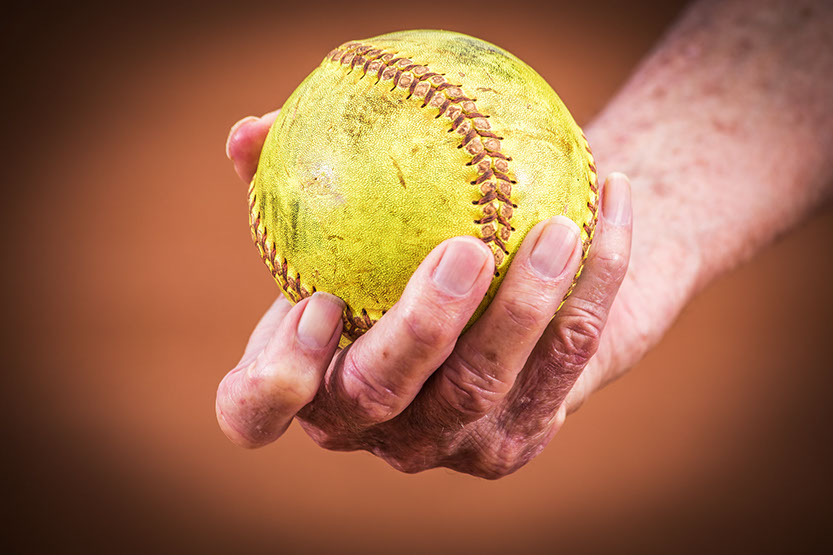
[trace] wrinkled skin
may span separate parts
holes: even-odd
[[[431,252],[415,273],[399,302],[369,331],[344,350],[337,350],[341,306],[338,300],[320,293],[293,306],[280,298],[257,327],[238,367],[225,378],[219,390],[217,407],[220,424],[233,441],[252,448],[275,440],[295,416],[318,445],[336,450],[369,450],[402,471],[411,472],[442,466],[490,479],[504,476],[521,467],[544,448],[563,423],[567,409],[564,399],[597,349],[610,306],[626,271],[630,245],[631,217],[629,186],[625,176],[615,174],[605,184],[594,244],[578,285],[552,320],[581,262],[580,232],[572,221],[560,216],[535,226],[525,238],[495,299],[477,322],[460,337],[461,332],[491,283],[494,262],[488,247],[472,236],[449,239]],[[247,181],[253,173],[258,149],[275,114],[243,121],[232,130],[228,149],[242,178]],[[437,276],[448,259],[455,278],[462,278],[467,287],[448,289]],[[312,328],[320,341],[313,348],[304,339]]]
[[[340,324],[337,301],[316,295],[291,308],[283,299],[272,306],[255,329],[240,363],[222,380],[216,400],[220,426],[234,443],[250,447],[263,446],[280,436],[294,416],[321,446],[343,449],[368,449],[402,470],[415,471],[440,465],[493,479],[516,470],[544,447],[563,423],[593,392],[624,373],[664,334],[676,316],[698,290],[804,220],[833,196],[833,111],[829,102],[833,95],[833,6],[826,0],[762,0],[753,7],[741,0],[695,3],[625,87],[586,130],[602,172],[608,167],[626,171],[633,180],[633,249],[628,263],[631,228],[629,223],[630,207],[627,182],[620,176],[610,178],[602,191],[602,214],[591,254],[577,289],[550,323],[550,309],[560,298],[572,259],[558,276],[544,280],[531,269],[529,251],[541,228],[535,227],[525,243],[491,306],[515,326],[473,327],[456,342],[456,332],[485,284],[480,282],[477,251],[457,244],[458,267],[476,274],[466,294],[449,296],[433,286],[440,252],[429,254],[399,305],[348,350],[335,353]],[[249,183],[273,115],[243,119],[231,132],[226,149],[243,181]],[[431,317],[440,305],[452,316],[439,323]],[[319,338],[313,349],[300,339]],[[505,290],[515,302],[500,301]]]

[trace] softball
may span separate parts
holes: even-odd
[[[525,235],[536,223],[558,214],[569,216],[582,230],[583,254],[586,259],[595,227],[598,201],[597,173],[589,146],[580,128],[549,84],[520,59],[492,44],[459,33],[430,30],[400,31],[345,44],[331,51],[286,101],[264,144],[256,174],[248,191],[252,235],[264,262],[288,299],[294,303],[318,290],[334,294],[346,301],[342,347],[361,336],[398,300],[409,279],[424,257],[443,240],[460,235],[474,235],[486,243],[494,253],[496,276],[470,324],[486,309]]]

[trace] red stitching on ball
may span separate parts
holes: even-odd
[[[476,166],[486,158],[490,159],[489,168],[471,183],[478,186],[491,179],[492,187],[472,204],[483,206],[484,217],[474,221],[478,224],[495,221],[503,229],[488,237],[481,237],[484,242],[495,244],[496,263],[501,263],[508,252],[504,242],[513,229],[509,223],[513,208],[517,207],[507,195],[496,193],[497,180],[512,182],[506,162],[513,160],[501,151],[501,137],[488,129],[489,125],[483,121],[489,116],[478,111],[474,100],[464,93],[461,86],[447,81],[441,74],[431,71],[428,66],[366,44],[351,42],[343,45],[331,52],[326,59],[347,67],[351,70],[358,65],[362,66],[364,74],[371,70],[370,57],[379,62],[379,67],[375,71],[377,82],[392,80],[391,92],[400,85],[400,79],[407,75],[401,88],[407,88],[409,98],[416,93],[418,84],[425,82],[428,86],[427,90],[419,89],[419,95],[423,100],[421,107],[437,107],[437,118],[445,115],[451,119],[450,133],[456,131],[463,135],[458,148],[466,148],[472,155],[472,160],[466,166]],[[506,217],[493,215],[498,211],[490,204],[494,200],[509,208]],[[366,55],[368,61],[360,64],[355,64],[355,57]],[[498,160],[502,161],[501,171],[497,171],[494,163]],[[440,101],[433,97],[439,93],[443,97]],[[477,143],[468,146],[478,137]],[[486,212],[487,208],[491,209],[491,215]]]
[[[515,184],[507,163],[513,159],[502,151],[502,137],[489,130],[488,115],[478,111],[474,99],[465,95],[461,86],[448,82],[442,74],[430,71],[428,67],[367,44],[349,42],[329,52],[324,60],[346,66],[348,74],[358,67],[362,71],[361,79],[369,73],[375,74],[376,82],[392,80],[392,91],[399,87],[408,91],[407,99],[415,95],[423,100],[420,107],[438,108],[437,118],[445,115],[451,119],[450,131],[464,135],[458,148],[465,148],[472,158],[466,165],[478,170],[480,175],[470,184],[477,186],[481,196],[471,204],[481,206],[483,217],[473,221],[480,227],[482,242],[491,243],[497,269],[504,261],[509,253],[506,243],[514,230],[510,222],[516,204],[511,201],[511,184]],[[262,226],[253,180],[249,189],[249,204],[252,235],[260,253],[288,296],[297,302],[312,294],[301,285],[301,275],[290,276],[288,262],[284,257],[278,262],[275,245],[268,245],[266,227]],[[582,133],[586,150],[590,156],[588,164],[590,172],[589,186],[595,198],[586,205],[593,217],[582,226],[588,238],[583,242],[582,265],[587,256],[591,238],[597,218],[599,199],[595,165],[589,145]],[[353,341],[370,328],[374,323],[364,308],[358,316],[348,305],[343,314],[343,334]],[[569,291],[575,286],[575,279]]]

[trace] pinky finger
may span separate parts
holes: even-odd
[[[587,364],[597,351],[610,308],[627,271],[631,249],[632,217],[629,183],[625,175],[616,173],[609,177],[602,192],[602,216],[597,225],[596,236],[583,272],[574,289],[547,328],[533,353],[520,391],[529,391],[534,402],[529,404],[547,416],[555,414],[578,379]]]
[[[282,435],[297,412],[313,399],[336,349],[341,332],[341,317],[344,306],[340,299],[325,293],[316,293],[312,297],[300,302],[288,312],[263,349],[247,364],[230,371],[220,383],[215,406],[219,425],[227,437],[234,443],[243,447],[254,448],[270,443]]]

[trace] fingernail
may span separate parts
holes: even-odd
[[[233,125],[229,132],[226,143],[225,147],[225,151],[227,158],[232,159],[230,149],[231,142],[232,138],[239,128],[248,123],[254,120],[255,121],[259,119],[254,116],[249,116],[240,120]]]
[[[487,261],[488,254],[484,248],[465,240],[457,240],[448,244],[442,257],[433,274],[434,281],[440,288],[455,296],[461,296],[470,291],[478,277],[484,265]]]
[[[545,277],[550,278],[556,277],[564,271],[575,248],[578,237],[578,228],[571,220],[563,216],[556,216],[549,221],[535,243],[530,258],[530,264],[532,268]]]
[[[608,177],[603,190],[602,207],[602,213],[605,220],[610,223],[617,226],[625,226],[631,224],[632,214],[630,199],[630,185],[627,176],[621,173],[612,173]]]
[[[311,297],[302,314],[297,327],[297,336],[299,341],[310,348],[320,349],[329,343],[340,321],[345,304],[341,299],[328,293],[316,292]]]

